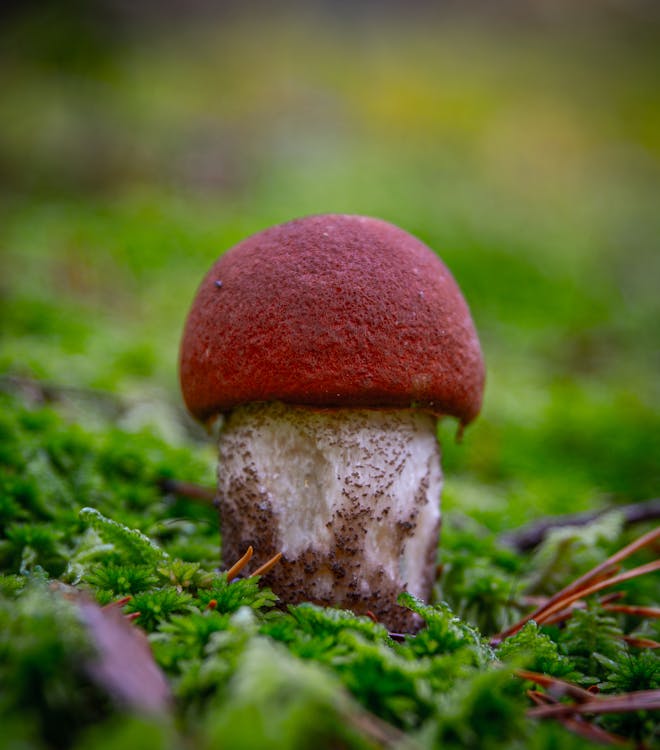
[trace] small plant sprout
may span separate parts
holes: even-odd
[[[218,493],[225,561],[237,559],[249,545],[255,548],[255,562],[260,565],[281,550],[281,560],[263,578],[286,603],[308,601],[372,613],[392,630],[411,629],[415,616],[395,602],[404,589],[427,602],[435,576],[442,478],[436,429],[439,416],[452,415],[465,427],[480,411],[485,372],[479,342],[467,305],[447,268],[425,244],[390,223],[358,216],[319,215],[270,228],[243,241],[220,258],[200,286],[185,326],[180,355],[181,386],[187,407],[201,422],[214,423],[220,415]]]

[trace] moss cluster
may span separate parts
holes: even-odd
[[[301,605],[281,611],[274,596],[253,577],[229,581],[216,567],[218,539],[213,509],[181,497],[163,495],[161,478],[174,472],[191,479],[207,471],[187,450],[174,449],[148,435],[83,431],[47,407],[27,408],[17,399],[3,396],[2,422],[4,461],[1,472],[4,521],[0,535],[0,718],[7,747],[26,741],[34,748],[96,746],[103,730],[102,744],[112,749],[124,741],[152,748],[177,748],[192,740],[198,747],[292,747],[365,748],[393,746],[552,748],[558,728],[551,724],[536,725],[526,718],[525,684],[513,675],[513,667],[525,667],[607,691],[652,689],[660,685],[660,660],[653,651],[636,649],[621,639],[625,622],[595,607],[576,613],[565,628],[539,628],[531,623],[495,651],[484,640],[494,626],[509,618],[521,582],[542,579],[543,553],[522,561],[486,537],[470,551],[460,530],[446,530],[444,594],[463,614],[459,618],[448,604],[425,605],[405,594],[400,601],[420,616],[426,625],[417,635],[394,640],[382,625],[344,611]],[[115,691],[86,668],[98,648],[93,632],[86,628],[74,601],[61,592],[65,584],[86,592],[102,606],[115,602],[148,634],[153,657],[168,679],[176,705],[168,717],[149,717],[118,699]],[[653,734],[653,716],[640,715],[608,718],[603,725],[639,739]],[[564,584],[574,572],[569,568],[562,574]]]
[[[534,553],[520,555],[502,545],[501,534],[542,516],[592,510],[656,498],[660,481],[660,396],[658,375],[659,179],[659,28],[649,3],[564,3],[548,14],[548,3],[514,3],[462,13],[462,3],[408,3],[404,14],[392,3],[316,3],[294,16],[262,3],[258,14],[191,2],[176,18],[169,4],[70,2],[14,3],[0,25],[3,82],[0,110],[0,747],[68,750],[417,747],[568,750],[589,745],[557,722],[529,720],[528,684],[513,674],[523,667],[609,694],[658,688],[658,654],[640,639],[660,641],[657,621],[592,605],[564,623],[527,627],[492,652],[484,640],[519,619],[532,598],[551,595],[645,529],[627,530],[616,512],[585,528],[556,530]],[[283,611],[255,578],[228,582],[218,568],[220,541],[215,509],[169,490],[171,478],[213,486],[215,457],[182,411],[175,366],[183,321],[200,279],[219,254],[253,232],[299,215],[342,211],[385,218],[437,249],[465,293],[482,341],[488,372],[484,411],[457,446],[453,424],[439,426],[445,473],[441,566],[432,607],[404,599],[428,625],[414,638],[393,639],[380,625],[344,612],[301,606]],[[164,716],[144,714],[95,669],[100,637],[81,616],[81,596],[98,622],[121,611],[125,628],[106,623],[113,642],[129,638],[145,666],[144,638],[174,697]],[[634,712],[595,719],[595,725],[649,745],[657,740],[657,715]],[[657,605],[657,576],[649,575],[624,584],[629,604]],[[137,660],[125,673],[125,685],[144,685]]]

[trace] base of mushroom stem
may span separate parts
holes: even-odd
[[[390,632],[401,633],[413,633],[418,631],[422,624],[421,617],[397,604],[397,598],[403,589],[393,586],[365,594],[355,590],[346,591],[321,599],[312,596],[313,586],[307,588],[306,584],[314,577],[314,573],[308,573],[308,567],[304,561],[287,561],[282,558],[277,565],[278,571],[274,569],[262,578],[263,585],[272,589],[280,598],[279,607],[285,609],[289,604],[310,603],[321,606],[349,610],[357,615],[369,616],[385,626]]]
[[[352,610],[362,615],[370,612],[390,630],[409,631],[417,628],[418,620],[413,614],[396,604],[397,595],[405,590],[428,602],[435,577],[442,480],[435,419],[429,414],[408,410],[335,409],[321,410],[272,403],[243,406],[230,413],[219,436],[218,492],[225,564],[231,564],[251,545],[255,551],[254,564],[258,566],[280,551],[283,559],[263,579],[285,604],[305,601]]]

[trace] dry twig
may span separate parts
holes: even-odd
[[[623,516],[623,521],[626,526],[645,521],[650,521],[660,519],[660,498],[654,498],[642,502],[573,514],[569,514],[540,519],[524,526],[501,535],[500,540],[504,545],[520,551],[526,551],[532,549],[542,542],[546,535],[554,529],[570,526],[584,526],[611,512],[620,512]]]

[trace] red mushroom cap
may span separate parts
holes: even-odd
[[[447,268],[425,244],[401,229],[378,219],[347,215],[317,215],[274,226],[244,240],[219,258],[202,282],[187,319],[180,352],[180,378],[185,404],[200,421],[245,403],[279,400],[288,404],[318,407],[419,407],[440,414],[452,414],[466,425],[480,412],[485,369],[479,342],[465,299]]]

